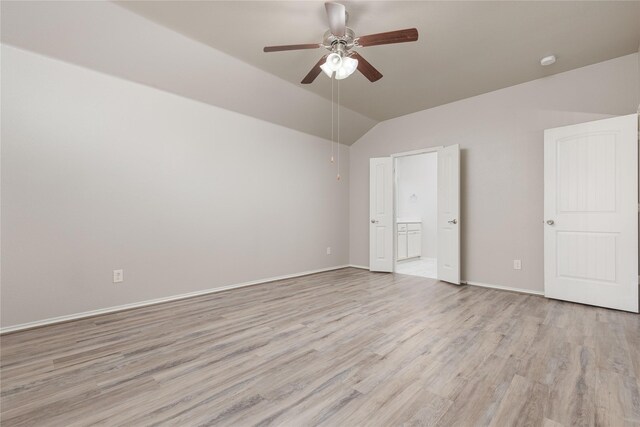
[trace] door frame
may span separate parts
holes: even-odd
[[[393,253],[392,260],[392,271],[396,273],[397,253],[397,239],[398,235],[397,226],[397,208],[398,202],[397,198],[398,192],[397,185],[397,173],[396,169],[397,159],[401,157],[405,157],[436,152],[436,153],[445,146],[435,146],[427,148],[392,154],[390,156],[392,159],[392,165],[393,183],[392,187],[393,197],[392,209],[393,219],[393,245],[392,249]]]

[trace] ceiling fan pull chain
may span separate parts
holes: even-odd
[[[331,163],[334,163],[334,121],[333,123],[334,117],[334,95],[333,80],[333,76],[331,79],[331,96],[332,94],[331,103]]]
[[[341,178],[340,173],[340,116],[340,82],[338,79],[337,84],[337,98],[338,102],[337,123],[337,174],[337,178],[338,182]]]

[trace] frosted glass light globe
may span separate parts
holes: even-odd
[[[325,63],[323,63],[320,67],[323,72],[330,78],[332,77],[334,71],[331,70],[329,66]]]
[[[342,61],[342,65],[336,72],[336,79],[339,80],[343,79],[349,76],[357,69],[358,61],[355,59],[349,57],[345,57]]]
[[[331,53],[327,58],[325,63],[331,71],[336,71],[341,68],[343,61],[342,57],[339,54],[335,53]]]

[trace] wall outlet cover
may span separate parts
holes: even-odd
[[[326,252],[327,255],[330,255],[331,253],[331,247],[327,247]]]
[[[516,270],[521,270],[522,267],[521,260],[514,260],[513,263],[513,268]]]
[[[123,282],[123,270],[121,269],[117,270],[113,270],[113,283],[118,283]]]

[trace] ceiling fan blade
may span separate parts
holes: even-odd
[[[346,9],[344,5],[338,3],[332,2],[326,2],[325,6],[328,18],[330,30],[332,34],[336,36],[341,37],[345,35],[346,19]]]
[[[368,35],[357,38],[357,42],[360,46],[364,47],[397,43],[418,41],[418,32],[416,28],[410,28],[412,29],[407,29],[388,32]]]
[[[301,82],[303,84],[309,84],[313,82],[316,78],[322,71],[323,70],[319,67],[326,61],[327,54],[320,59],[317,63],[303,79]]]
[[[357,69],[368,79],[372,82],[374,82],[382,78],[384,76],[380,72],[367,61],[357,52],[353,52],[352,57],[358,60]]]
[[[263,48],[263,52],[269,52],[286,51],[293,50],[312,49],[319,48],[322,44],[300,44],[296,45],[288,45],[272,46],[268,46]]]

